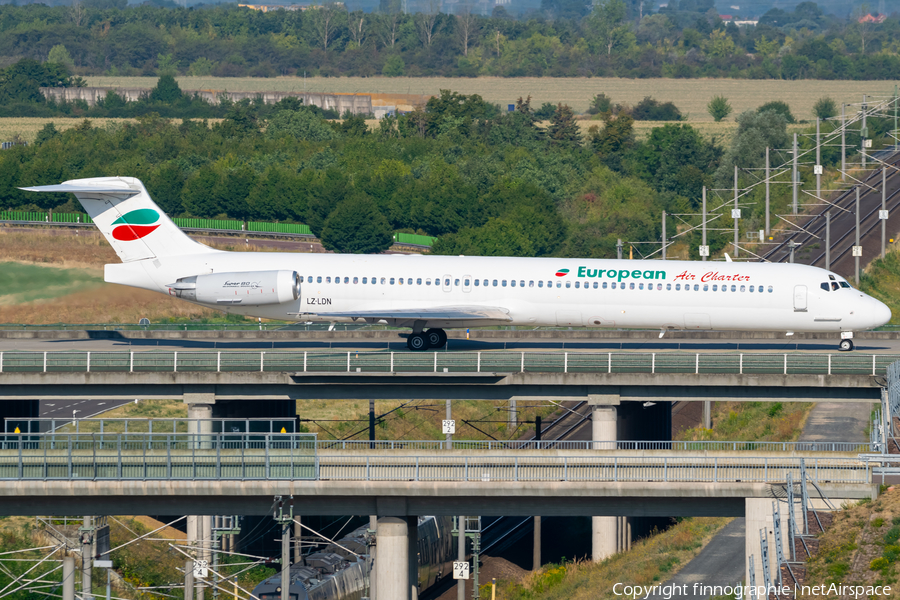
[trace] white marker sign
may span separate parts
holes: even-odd
[[[442,433],[446,435],[448,434],[452,435],[455,434],[455,420],[442,420]]]
[[[699,247],[699,255],[702,257],[706,257],[710,256],[710,252],[709,247],[708,245],[702,245],[700,246]]]
[[[204,579],[208,577],[208,560],[196,560],[193,564],[193,575],[195,579]]]
[[[465,561],[453,561],[453,578],[456,580],[469,580],[470,566],[469,562]]]

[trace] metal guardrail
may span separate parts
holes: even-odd
[[[320,440],[316,443],[319,451],[338,450],[364,451],[377,450],[416,450],[437,451],[450,449],[460,451],[501,451],[572,450],[627,450],[760,452],[815,452],[862,453],[875,451],[870,444],[857,442],[786,442],[764,441],[599,441],[545,440],[540,441],[510,440],[506,441],[488,440],[410,440],[391,441],[387,440]]]
[[[6,434],[86,433],[90,434],[145,433],[187,433],[200,431],[218,433],[295,433],[296,419],[292,417],[276,418],[191,419],[185,418],[62,418],[51,418],[7,419],[4,424]]]
[[[290,352],[215,352],[193,351],[158,352],[86,352],[78,351],[42,352],[0,351],[0,373],[51,372],[331,372],[363,373],[398,372],[466,373],[477,372],[623,373],[764,374],[882,375],[896,357],[886,354],[806,354],[794,353],[760,354],[729,353],[535,352],[492,351],[486,352],[416,352],[358,351],[340,352],[318,351]]]
[[[551,481],[574,482],[640,482],[649,483],[694,482],[717,483],[784,483],[789,472],[795,478],[800,477],[800,460],[805,460],[807,475],[814,482],[866,484],[871,482],[869,469],[856,459],[784,458],[760,457],[674,457],[562,456],[418,456],[412,457],[333,455],[320,455],[318,459],[320,479],[351,481],[398,481],[517,482]]]
[[[634,441],[510,440],[506,441],[486,440],[332,440],[317,439],[317,434],[273,433],[252,431],[200,433],[231,421],[225,420],[190,421],[191,427],[180,431],[152,431],[160,427],[147,426],[151,431],[116,432],[61,432],[57,431],[9,433],[0,436],[0,450],[39,450],[70,451],[118,449],[129,451],[189,450],[198,448],[241,449],[256,449],[289,447],[310,449],[315,452],[330,451],[355,451],[367,453],[373,451],[419,451],[440,452],[449,450],[474,452],[513,451],[524,453],[538,451],[607,451],[611,450],[692,452],[816,452],[857,453],[861,460],[873,461],[871,452],[877,452],[869,444],[856,442],[695,441]],[[102,419],[83,419],[96,423]],[[187,424],[189,420],[176,420],[181,424]],[[258,420],[268,425],[270,420]],[[167,418],[163,423],[172,425]],[[900,454],[895,460],[900,463]]]
[[[640,482],[783,483],[789,474],[799,478],[801,461],[805,461],[807,476],[817,483],[870,484],[871,478],[867,462],[856,459],[748,456],[734,457],[677,456],[665,457],[627,457],[611,455],[568,456],[514,455],[461,456],[444,453],[410,456],[359,454],[319,454],[313,444],[299,444],[289,436],[260,436],[262,440],[245,439],[232,443],[220,436],[206,436],[200,439],[185,436],[156,443],[146,439],[99,442],[84,435],[61,440],[44,439],[32,442],[27,435],[12,443],[8,438],[0,451],[0,480],[276,480],[309,479],[340,481],[397,481],[532,482],[536,481],[587,482]]]
[[[98,435],[37,435],[4,436],[0,446],[0,480],[217,480],[318,479],[318,470],[314,435],[259,434],[183,435]]]

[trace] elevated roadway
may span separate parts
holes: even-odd
[[[232,401],[370,398],[397,399],[475,399],[498,400],[538,398],[564,400],[613,395],[619,401],[650,402],[680,400],[827,401],[878,402],[886,366],[894,361],[894,355],[853,353],[808,354],[804,353],[604,353],[462,352],[405,353],[391,352],[13,352],[0,352],[0,400],[77,399],[127,400],[137,398],[180,398],[194,404]]]

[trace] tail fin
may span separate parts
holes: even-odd
[[[152,200],[141,181],[135,178],[117,177],[102,177],[85,179],[70,180],[58,185],[40,186],[20,188],[27,191],[44,192],[68,192],[73,193],[123,262],[128,262],[151,258],[160,258],[205,253],[213,253],[217,251],[192,240],[174,224]]]

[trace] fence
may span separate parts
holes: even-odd
[[[70,351],[50,352],[0,351],[0,373],[21,372],[214,372],[258,371],[263,372],[429,372],[438,373],[461,372],[607,373],[684,374],[882,375],[895,358],[891,355],[839,354],[803,354],[641,353],[515,352],[505,351],[483,352],[446,352],[420,353],[373,351],[327,352],[214,352],[192,351],[160,352],[86,352]]]

